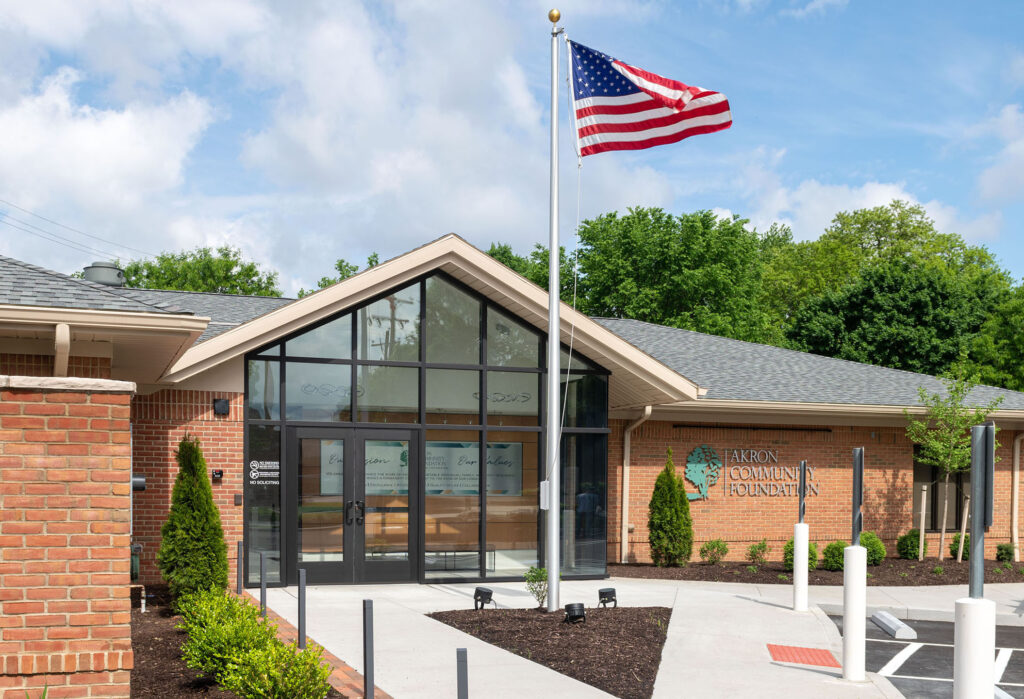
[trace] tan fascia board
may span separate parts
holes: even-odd
[[[92,332],[112,339],[143,334],[171,335],[180,337],[178,345],[163,370],[174,365],[196,341],[206,328],[210,321],[207,317],[178,314],[170,314],[28,306],[0,304],[0,328],[54,328],[59,324],[68,324],[73,337],[75,332]]]
[[[431,271],[451,265],[477,277],[488,279],[488,284],[511,300],[546,317],[548,300],[547,292],[456,235],[448,235],[242,325],[191,348],[162,381],[175,383],[276,339],[304,326],[367,300],[380,293]],[[675,372],[562,301],[560,309],[564,340],[568,340],[568,327],[575,325],[576,342],[588,347],[598,346],[614,361],[624,364],[674,401],[697,400],[702,390],[698,385]]]
[[[905,412],[915,416],[923,416],[928,409],[922,406],[776,402],[760,401],[715,400],[702,399],[698,401],[657,406],[651,419],[665,421],[686,421],[694,423],[726,422],[807,425],[889,426],[906,424]],[[1024,410],[998,410],[989,415],[998,425],[1014,429],[1024,427]],[[611,417],[620,417],[613,412]]]

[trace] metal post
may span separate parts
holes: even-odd
[[[993,497],[991,483],[993,479],[995,430],[992,423],[972,427],[971,442],[971,500],[974,513],[971,522],[969,597],[980,600],[983,596],[984,572],[984,536],[986,527],[991,526]]]
[[[363,600],[363,634],[364,656],[364,669],[363,673],[364,681],[364,697],[367,699],[374,699],[374,670],[373,647],[373,604],[372,600]]]
[[[860,546],[860,537],[863,527],[863,515],[862,508],[863,504],[864,458],[864,451],[863,446],[853,449],[853,477],[852,500],[852,546]]]
[[[805,518],[805,503],[806,487],[807,465],[806,460],[800,461],[799,482],[798,494],[799,496],[798,523],[803,523]]]
[[[923,484],[921,492],[921,499],[919,523],[919,543],[918,560],[923,562],[926,538],[925,526],[927,499],[927,494],[928,486]]]
[[[458,686],[457,695],[458,699],[468,699],[468,671],[467,648],[457,648],[457,678]]]
[[[306,647],[306,569],[298,569],[298,648],[303,651]]]
[[[560,532],[561,498],[559,485],[560,441],[560,322],[559,318],[560,286],[559,276],[560,256],[558,217],[558,43],[562,28],[553,25],[551,35],[550,208],[549,273],[549,304],[547,358],[547,402],[546,439],[547,477],[549,484],[550,507],[547,513],[547,534],[548,612],[560,611]],[[554,25],[560,18],[560,13],[553,9],[548,16]]]
[[[260,551],[260,608],[261,616],[266,617],[267,599],[266,562],[265,553]]]
[[[241,595],[243,590],[244,574],[244,560],[243,541],[237,541],[237,550],[236,567],[237,571],[236,594]]]

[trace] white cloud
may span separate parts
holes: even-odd
[[[824,14],[829,8],[843,8],[848,4],[848,0],[811,0],[801,7],[785,9],[779,13],[801,19],[811,16]]]
[[[978,192],[983,199],[1002,202],[1022,201],[1024,194],[1024,112],[1019,104],[1005,105],[998,115],[975,128],[975,134],[991,134],[1004,143],[1000,151],[994,156],[992,164],[981,173],[978,179]]]

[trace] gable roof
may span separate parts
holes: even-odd
[[[317,321],[358,305],[393,288],[399,287],[433,271],[443,271],[524,321],[543,331],[547,329],[548,299],[547,292],[456,235],[450,234],[412,251],[363,271],[338,283],[237,326],[190,348],[164,378],[165,382],[176,383],[237,357]],[[609,390],[611,407],[618,408],[694,400],[703,390],[682,373],[670,369],[581,313],[561,303],[561,342],[572,343],[584,355],[611,371]]]
[[[92,310],[158,313],[189,313],[169,304],[153,300],[149,301],[124,294],[122,289],[104,285],[82,279],[78,279],[12,258],[0,256],[0,304],[24,306],[71,308]]]
[[[931,393],[942,392],[943,382],[932,376],[865,364],[628,319],[594,318],[597,322],[675,371],[685,371],[689,377],[708,389],[702,400],[746,401],[893,406],[919,406],[918,386]],[[1000,410],[1024,410],[1024,393],[980,385],[971,392],[969,400],[972,404],[983,405],[1001,396]]]
[[[127,297],[144,303],[172,306],[194,314],[211,318],[210,323],[196,342],[202,342],[290,303],[295,300],[289,298],[187,291],[146,289],[122,288],[120,292]]]

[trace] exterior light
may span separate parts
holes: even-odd
[[[614,607],[617,607],[616,590],[613,588],[603,588],[599,590],[599,604],[606,608],[609,603],[612,603]]]
[[[565,617],[564,621],[570,623],[586,622],[586,614],[584,606],[582,603],[572,603],[565,606]]]
[[[478,610],[483,609],[486,604],[490,603],[496,605],[492,598],[493,592],[490,588],[482,587],[476,587],[474,594],[474,609]]]

